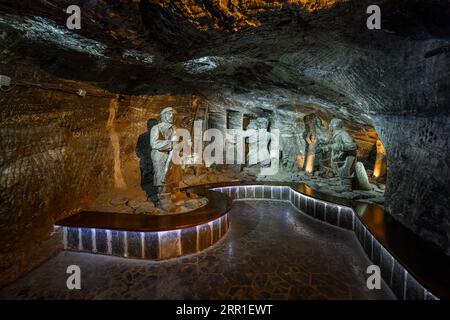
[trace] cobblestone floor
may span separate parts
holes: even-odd
[[[314,220],[298,211],[288,203],[262,200],[236,201],[230,214],[231,228],[228,234],[215,246],[200,254],[159,262],[128,259],[74,252],[62,252],[16,282],[0,291],[0,299],[394,299],[392,294],[383,281],[381,290],[369,290],[366,286],[366,269],[370,262],[363,252],[352,233]],[[66,286],[66,270],[69,265],[78,265],[81,269],[81,290],[68,290]]]

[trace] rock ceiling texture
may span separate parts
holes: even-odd
[[[448,110],[447,100],[449,69],[446,59],[424,59],[424,53],[446,45],[450,30],[449,10],[443,1],[381,1],[383,30],[371,31],[366,28],[366,8],[373,1],[306,1],[94,1],[78,1],[82,7],[82,28],[75,35],[64,27],[67,17],[63,9],[77,1],[4,1],[0,3],[0,10],[6,13],[21,14],[21,18],[6,15],[0,19],[0,26],[6,31],[5,40],[19,50],[27,52],[42,68],[61,77],[93,82],[111,90],[138,94],[189,91],[207,92],[213,89],[263,105],[302,104],[323,107],[327,110],[335,110],[357,122],[370,123],[370,114],[377,113],[389,114],[398,113],[431,114]]]
[[[217,105],[231,106],[235,109],[261,109],[279,112],[294,120],[300,115],[316,111],[328,118],[336,116],[345,120],[348,126],[361,129],[375,127],[388,151],[389,171],[386,206],[392,215],[421,236],[434,242],[450,254],[449,192],[448,188],[449,166],[450,55],[450,6],[448,1],[388,0],[383,1],[349,0],[248,1],[222,0],[163,1],[141,0],[81,0],[9,1],[1,0],[0,5],[0,36],[3,48],[27,57],[44,71],[60,78],[86,82],[115,93],[135,95],[170,94],[174,95],[199,94]],[[65,26],[67,15],[64,11],[71,3],[82,6],[82,29],[71,32]],[[381,6],[382,30],[368,30],[366,26],[366,9],[371,3]],[[3,53],[1,59],[11,64],[20,63]]]

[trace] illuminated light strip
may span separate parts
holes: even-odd
[[[178,252],[180,257],[182,254],[182,245],[181,240],[182,242],[181,237],[181,230],[179,229],[177,230],[178,244]]]
[[[92,250],[93,252],[97,252],[96,241],[96,229],[94,228],[91,229],[92,245]]]
[[[352,230],[355,231],[355,215],[352,209]]]
[[[337,221],[337,225],[340,226],[340,216],[342,207],[338,206],[338,210]]]
[[[128,257],[128,233],[125,231],[123,231],[124,237],[124,257]]]
[[[140,232],[141,248],[141,256],[144,260],[145,256],[145,237],[144,232]]]
[[[210,228],[210,235],[211,233],[210,242],[211,247],[213,244],[213,224],[214,223],[210,222],[208,224]]]
[[[408,273],[405,268],[404,273],[404,280],[403,295],[403,299],[406,300],[407,290],[407,279]]]
[[[199,252],[200,251],[200,247],[199,232],[199,227],[197,224],[196,229],[196,252]]]
[[[107,236],[107,253],[111,255],[112,253],[112,239],[111,230],[107,230],[106,232]]]
[[[139,253],[131,255],[134,258],[140,258],[145,259],[148,254],[148,260],[163,260],[183,256],[183,247],[182,230],[191,230],[186,241],[196,241],[196,246],[189,254],[199,252],[212,246],[220,240],[226,233],[228,229],[226,225],[222,227],[222,222],[228,224],[227,213],[211,221],[199,225],[182,229],[178,229],[166,231],[144,232],[132,232],[140,235],[135,239],[142,244]],[[66,232],[66,236],[61,237],[62,243],[66,250],[85,251],[95,254],[99,253],[97,241],[104,243],[101,238],[97,238],[97,229],[88,227],[84,228],[74,228],[63,226],[63,232]],[[105,243],[108,248],[100,253],[116,256],[120,256],[126,258],[130,257],[130,240],[134,239],[127,233],[132,231],[104,229],[106,236]],[[150,248],[146,247],[146,234],[159,237],[157,239],[158,243]],[[93,245],[86,248],[86,240],[88,235],[93,235],[89,242]],[[202,248],[201,236],[205,237],[210,236],[210,238],[206,239],[205,248]],[[219,223],[217,233],[217,238],[215,232],[215,223]],[[68,241],[72,239],[76,242],[72,245]],[[115,250],[119,246],[119,252]],[[222,190],[226,193],[226,188]],[[145,251],[149,249],[148,253]]]
[[[156,233],[158,234],[158,258],[161,259],[162,259],[162,252],[161,237],[161,232]]]

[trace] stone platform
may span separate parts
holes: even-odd
[[[208,198],[208,205],[187,213],[154,216],[134,214],[103,212],[81,212],[57,222],[57,225],[63,227],[63,245],[65,250],[79,251],[124,257],[157,260],[167,259],[196,253],[204,250],[212,246],[225,236],[229,227],[228,212],[231,207],[231,200],[225,195],[210,190],[201,190],[201,194]]]

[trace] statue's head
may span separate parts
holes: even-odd
[[[262,117],[258,117],[260,118],[257,118],[257,125],[259,129],[267,130],[269,124],[268,119]]]
[[[173,124],[176,112],[172,107],[167,107],[163,109],[160,114],[161,120],[161,121],[166,123]]]
[[[341,119],[334,118],[330,121],[329,125],[329,129],[333,132],[339,130],[343,128],[343,124]]]

